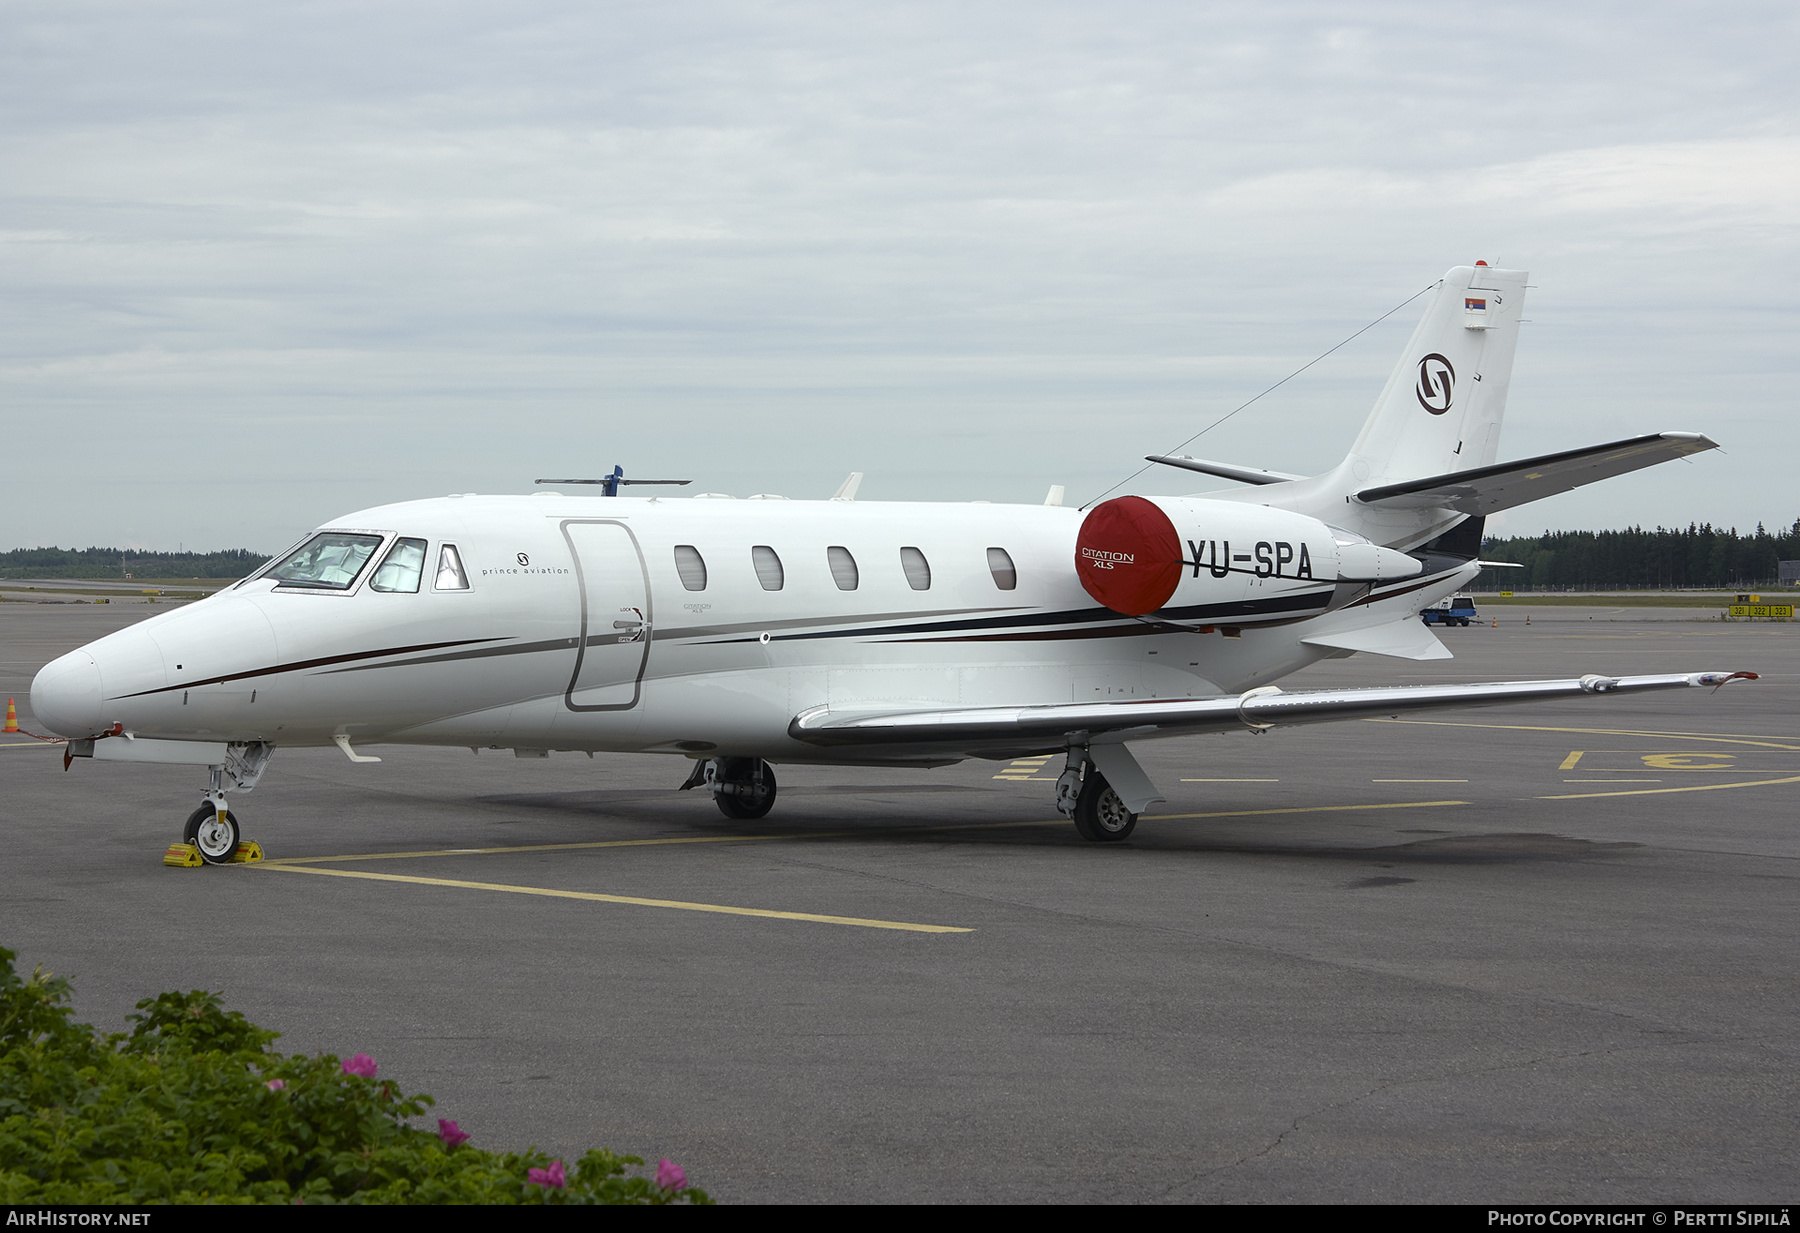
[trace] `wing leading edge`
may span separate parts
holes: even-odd
[[[803,711],[790,722],[789,733],[796,741],[823,747],[908,745],[977,755],[987,752],[1059,747],[1071,741],[1125,740],[1339,721],[1443,708],[1501,704],[1705,686],[1719,687],[1734,679],[1757,679],[1753,672],[1702,672],[1694,673],[1610,677],[1590,674],[1576,679],[1295,691],[1264,687],[1239,695],[1210,698],[922,711],[835,710],[825,705]]]

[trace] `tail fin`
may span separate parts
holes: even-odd
[[[1441,279],[1421,320],[1348,455],[1331,471],[1310,478],[1264,484],[1245,492],[1209,493],[1214,497],[1267,504],[1303,513],[1390,547],[1408,548],[1429,540],[1463,520],[1465,514],[1450,508],[1385,508],[1364,504],[1355,496],[1372,488],[1489,465],[1495,461],[1528,274],[1480,265],[1453,268]],[[1194,466],[1185,459],[1172,464],[1242,478],[1213,464]]]
[[[1448,270],[1347,457],[1328,473],[1307,478],[1188,458],[1150,457],[1152,461],[1252,484],[1251,489],[1195,495],[1261,504],[1305,514],[1386,547],[1406,549],[1429,542],[1462,522],[1675,458],[1717,448],[1716,443],[1696,432],[1664,432],[1495,465],[1528,274],[1478,265]]]
[[[1441,280],[1433,298],[1346,459],[1350,479],[1360,489],[1489,465],[1495,462],[1528,274],[1479,265],[1452,268]]]

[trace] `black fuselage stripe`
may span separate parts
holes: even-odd
[[[500,641],[502,637],[457,640],[355,652],[272,666],[260,669],[185,682],[121,696],[125,698],[147,696],[162,693],[315,668],[359,660],[489,642]]]
[[[375,670],[392,667],[413,666],[563,650],[572,652],[576,649],[578,640],[573,637],[549,640],[420,657],[390,663],[366,664],[334,669],[329,674]],[[588,638],[589,645],[599,643],[600,635]]]
[[[1040,641],[1119,637],[1161,632],[1189,632],[1178,627],[1157,629],[1154,624],[1119,625],[1120,615],[1103,607],[1079,611],[1058,611],[1027,618],[1012,616],[867,627],[774,635],[771,641],[785,641],[915,635],[908,641],[931,642],[993,641]],[[121,696],[136,697],[318,668],[334,668],[334,673],[451,662],[473,659],[574,649],[576,638],[554,639],[420,657],[381,664],[362,664],[357,661],[504,641],[504,635],[353,652],[187,682]],[[1268,598],[1158,610],[1148,621],[1208,621],[1224,623],[1248,618],[1323,609],[1331,597],[1329,589]],[[1423,588],[1439,579],[1428,579],[1359,600],[1355,606],[1377,602]],[[700,645],[720,645],[761,641],[757,637],[710,640]],[[613,635],[591,635],[587,640],[591,644]],[[1058,631],[1040,628],[1049,625],[1073,626]],[[677,631],[664,631],[670,638],[683,636]],[[917,637],[930,634],[963,636]]]
[[[1078,612],[1070,611],[1048,613],[1030,619],[998,618],[773,635],[771,641],[900,635],[967,633],[980,630],[1004,631],[1004,636],[1024,637],[1035,626],[1064,625],[1078,628],[1060,632],[1060,636],[1080,637],[1097,625],[1117,625],[1122,615],[1109,609],[1096,608]],[[1175,620],[1228,620],[1324,608],[1332,595],[1330,589],[1263,599],[1165,609],[1150,614],[1152,619]]]

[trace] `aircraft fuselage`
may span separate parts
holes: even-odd
[[[1298,638],[1329,608],[1337,564],[1329,530],[1311,519],[1240,503],[1196,501],[1195,565],[1176,606],[1148,618],[1127,617],[1094,603],[1073,569],[1082,511],[1043,506],[566,497],[548,493],[525,497],[451,497],[375,507],[326,524],[326,530],[381,536],[352,585],[331,591],[259,577],[99,640],[46,669],[38,713],[61,732],[87,735],[118,725],[139,737],[315,746],[350,740],[539,750],[646,751],[798,761],[919,761],[923,754],[825,751],[787,735],[792,717],[811,708],[1020,706],[1217,696],[1269,683],[1329,653]],[[416,591],[376,590],[375,569],[402,538],[426,543]],[[1464,571],[1393,589],[1395,616],[1451,593],[1468,575]],[[438,587],[434,569],[445,544],[454,546],[467,586]]]

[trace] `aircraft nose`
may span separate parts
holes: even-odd
[[[107,726],[102,716],[103,702],[101,675],[94,658],[86,652],[77,650],[64,655],[42,668],[34,679],[31,689],[31,703],[34,716],[39,723],[58,735],[75,738],[92,736]]]

